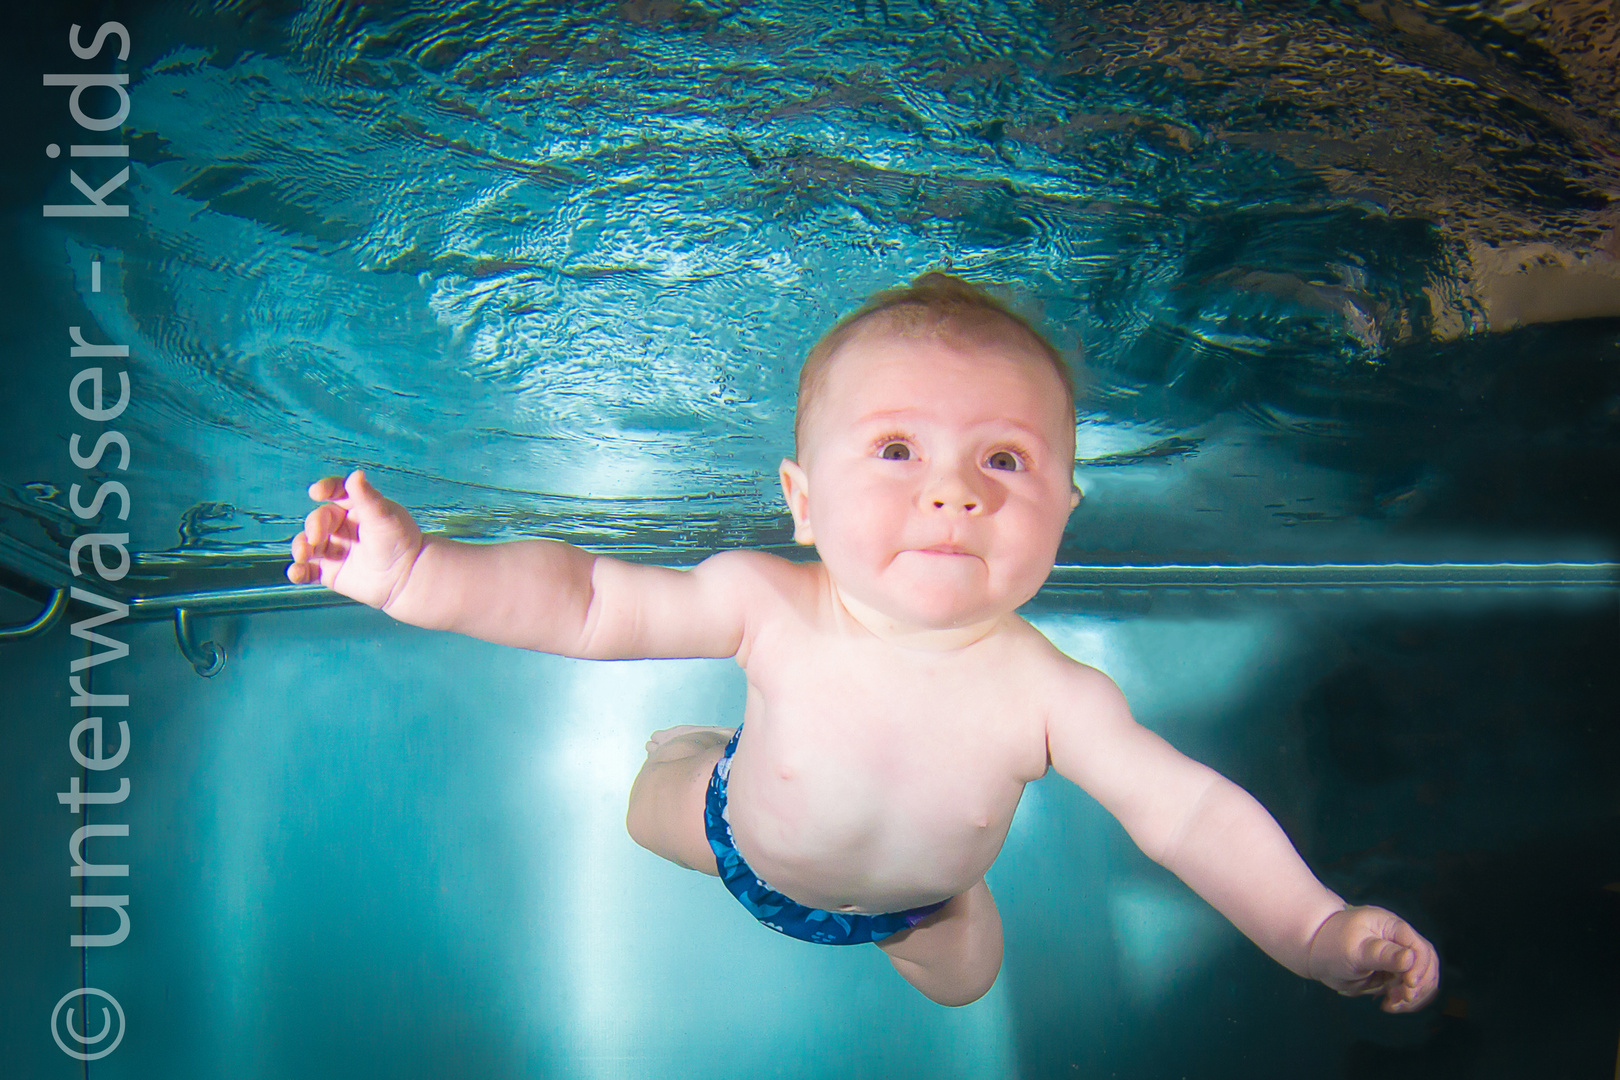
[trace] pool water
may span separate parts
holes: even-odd
[[[1620,531],[1620,24],[1605,4],[1083,3],[514,4],[156,3],[19,13],[5,43],[14,165],[2,178],[0,635],[30,622],[70,585],[130,604],[99,631],[129,646],[109,663],[69,628],[101,610],[77,599],[40,632],[0,637],[6,697],[0,1055],[27,1077],[351,1076],[1414,1077],[1608,1076],[1620,1050],[1620,757],[1616,541]],[[653,728],[740,720],[743,677],[729,661],[580,662],[419,630],[284,581],[312,479],[361,466],[429,529],[478,540],[546,535],[620,557],[679,565],[740,545],[798,558],[774,475],[791,448],[796,369],[811,343],[866,296],[935,267],[987,284],[1032,316],[1083,372],[1075,478],[1087,496],[1070,520],[1051,585],[1025,613],[1060,649],[1116,678],[1142,722],[1254,792],[1335,892],[1401,912],[1440,949],[1445,980],[1431,1008],[1398,1018],[1290,976],[1145,855],[1087,795],[1055,775],[1029,786],[990,883],[1006,925],[1006,964],[990,995],[959,1011],[930,1005],[872,949],[819,949],[761,930],[713,879],[660,862],[624,834],[624,800]],[[64,753],[80,693],[130,696],[103,714],[131,730],[127,762],[103,774]],[[128,117],[87,133],[43,74],[127,73]],[[93,361],[130,375],[127,411],[97,422],[66,400],[74,375]],[[88,1063],[62,1051],[103,1028],[102,999],[77,998],[70,1028],[51,1009],[77,986],[116,996],[121,1042]],[[128,533],[128,576],[69,569],[75,537]],[[129,934],[114,946],[69,947],[118,919],[71,897],[128,893]],[[121,217],[47,216],[116,177]],[[110,18],[127,28],[129,57],[72,52]],[[64,812],[68,777],[89,791],[131,780],[127,799]],[[128,439],[130,465],[74,463],[108,429]],[[128,876],[71,877],[70,838],[84,825],[87,861],[128,867]],[[70,328],[129,357],[72,357]],[[77,99],[92,116],[114,111],[117,92],[96,85]],[[74,510],[113,480],[128,491],[88,513]]]
[[[88,951],[84,985],[121,989],[130,1035],[92,1076],[712,1076],[716,1069],[771,1076],[1210,1076],[1600,1076],[1615,1054],[1616,858],[1613,709],[1620,630],[1612,594],[1437,594],[1147,596],[1137,610],[1039,614],[1035,623],[1067,652],[1114,675],[1141,721],[1246,786],[1274,813],[1323,881],[1346,898],[1399,910],[1434,941],[1446,966],[1438,1002],[1415,1017],[1393,1017],[1290,975],[1135,847],[1116,822],[1073,785],[1053,774],[1029,787],[989,883],[1003,917],[1007,958],[991,994],[963,1010],[935,1007],[903,983],[877,949],[813,947],[761,929],[713,878],[677,868],[634,846],[623,829],[624,801],[650,729],[737,721],[745,688],[729,661],[587,663],[403,627],[356,607],[214,618],[208,625],[231,659],[214,679],[197,678],[162,622],[135,623],[130,801],[90,818],[129,825],[116,857],[129,860],[132,933],[119,947]],[[50,812],[66,766],[60,722],[13,725],[7,851],[20,874],[8,902],[8,1035],[37,1076],[68,1075],[69,1062],[45,1039],[44,1006],[78,983],[60,813]],[[74,646],[63,631],[6,647],[12,672],[62,670]],[[21,718],[71,716],[61,678],[13,678]]]

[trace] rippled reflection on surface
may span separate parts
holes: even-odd
[[[697,3],[361,6],[331,2],[294,9],[221,1],[202,14],[159,13],[135,29],[132,218],[116,235],[64,219],[33,223],[41,263],[70,268],[78,304],[146,366],[136,413],[150,516],[132,541],[140,549],[276,550],[296,528],[309,478],[361,464],[432,527],[491,538],[540,532],[607,549],[661,551],[789,542],[773,476],[790,443],[796,367],[812,341],[865,296],[937,265],[1007,289],[1067,349],[1083,348],[1093,384],[1081,412],[1079,481],[1088,494],[1059,556],[1064,562],[1603,557],[1615,516],[1584,493],[1615,483],[1619,385],[1620,234],[1619,28],[1603,3],[1361,4],[778,4],[733,9]],[[39,549],[57,546],[61,500],[10,486],[8,533]],[[107,257],[106,288],[92,295],[86,268],[94,251]]]

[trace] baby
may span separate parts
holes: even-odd
[[[747,675],[742,727],[677,727],[653,733],[629,798],[627,829],[636,843],[681,866],[718,876],[750,913],[773,930],[829,945],[875,942],[905,979],[936,1003],[959,1006],[980,998],[996,979],[1003,953],[1001,921],[984,877],[1004,841],[1024,786],[1054,768],[1101,802],[1149,857],[1170,869],[1283,966],[1347,994],[1383,993],[1386,1012],[1417,1010],[1437,991],[1437,952],[1402,919],[1377,907],[1351,907],[1316,880],[1274,820],[1247,792],[1136,723],[1109,677],[1064,655],[1015,612],[1043,586],[1079,492],[1073,483],[1075,422],[1073,378],[1057,350],[1025,320],[965,281],[930,272],[905,289],[880,294],[818,342],[801,371],[794,457],[779,468],[798,543],[814,545],[821,561],[794,563],[759,551],[722,551],[687,571],[623,562],[548,539],[479,546],[423,535],[405,509],[382,496],[359,471],[311,485],[318,506],[293,541],[289,580],[320,583],[409,623],[581,659],[733,657]]]

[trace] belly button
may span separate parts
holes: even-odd
[[[844,904],[839,906],[839,910],[847,911],[851,911],[855,908],[855,904]]]

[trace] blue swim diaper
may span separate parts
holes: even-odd
[[[705,815],[706,832],[723,882],[740,903],[763,925],[786,935],[814,943],[838,945],[862,944],[881,940],[917,924],[948,902],[943,901],[905,911],[885,914],[837,913],[804,906],[770,887],[755,875],[734,845],[727,812],[727,784],[730,762],[741,733],[740,726],[728,743],[711,776],[708,786]]]

